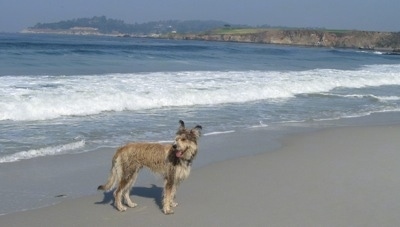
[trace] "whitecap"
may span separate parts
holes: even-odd
[[[30,159],[40,157],[63,154],[68,152],[69,151],[81,148],[85,146],[85,140],[82,140],[75,142],[61,145],[53,146],[37,149],[33,149],[31,150],[18,152],[13,154],[0,157],[0,163],[14,162],[26,159]]]
[[[279,102],[284,102],[301,94],[311,94],[329,92],[336,88],[360,88],[372,86],[400,85],[400,65],[369,65],[357,70],[318,69],[302,71],[206,71],[166,72],[78,76],[33,76],[3,77],[0,86],[0,120],[26,121],[31,120],[44,120],[57,118],[65,116],[85,116],[99,114],[105,112],[130,110],[130,111],[171,107],[188,107],[198,105],[215,105],[233,103],[240,103],[264,100]],[[41,86],[44,84],[55,84],[58,86]]]

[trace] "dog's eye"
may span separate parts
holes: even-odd
[[[186,141],[186,138],[182,138],[181,141]]]

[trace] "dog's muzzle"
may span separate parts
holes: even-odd
[[[175,142],[172,146],[173,151],[174,149],[175,155],[175,156],[179,158],[182,157],[183,153],[183,151],[179,150],[178,151],[178,147],[176,143]]]

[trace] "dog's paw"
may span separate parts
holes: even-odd
[[[132,202],[128,202],[130,203],[127,203],[127,206],[131,208],[133,208],[139,205],[137,204]]]
[[[171,202],[170,206],[171,204],[171,207],[177,207],[178,205],[178,203],[176,202]]]
[[[116,207],[118,211],[123,212],[127,210],[127,207],[123,206],[119,206],[117,207]]]
[[[165,209],[163,210],[164,214],[169,215],[169,214],[173,214],[175,212],[171,209]]]

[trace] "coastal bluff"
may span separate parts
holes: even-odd
[[[98,29],[93,27],[74,27],[67,29],[37,29],[31,28],[23,30],[22,33],[50,34],[69,35],[93,35],[108,36],[131,37],[153,38],[183,40],[190,40],[213,41],[230,42],[253,43],[282,45],[314,47],[341,48],[345,48],[369,50],[383,51],[389,54],[400,55],[400,32],[383,32],[369,31],[347,30],[329,30],[307,29],[265,29],[249,28],[217,29],[199,33],[185,33],[173,32],[140,34],[130,33],[128,34],[119,32],[107,33],[102,32]]]
[[[79,18],[70,20],[51,23],[38,23],[32,27],[26,28],[20,33],[47,34],[72,35],[92,35],[107,36],[154,38],[186,40],[222,41],[227,42],[259,43],[270,44],[338,48],[352,48],[382,51],[392,54],[400,54],[400,32],[358,31],[360,30],[336,30],[321,28],[297,28],[275,27],[255,27],[240,25],[229,24],[222,21],[203,21],[193,20],[185,21],[175,20],[157,21],[138,24],[128,24],[121,20],[111,19],[104,16],[95,16],[91,18]]]
[[[371,50],[381,50],[396,53],[400,53],[400,32],[395,33],[393,32],[356,31],[333,31],[325,30],[303,29],[223,29],[200,34],[172,34],[162,35],[163,38],[189,40],[219,41],[232,42],[257,43],[283,45],[310,46],[317,47],[340,48],[353,48]]]

